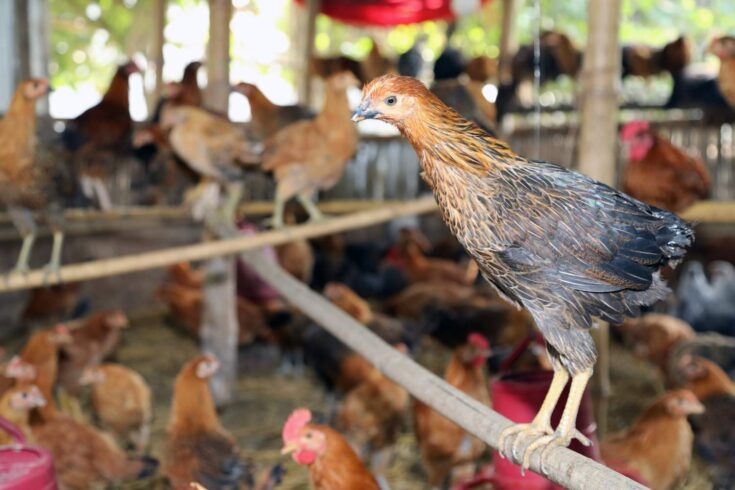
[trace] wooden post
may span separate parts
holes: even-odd
[[[217,406],[222,406],[232,401],[237,374],[237,352],[239,323],[237,318],[235,278],[235,262],[233,257],[217,257],[207,262],[205,268],[206,272],[205,279],[202,323],[200,331],[200,337],[202,345],[202,351],[216,356],[222,365],[210,382],[210,386]]]
[[[498,76],[500,84],[506,84],[511,82],[512,73],[511,72],[512,58],[516,49],[515,22],[516,4],[517,0],[502,0],[502,13],[501,36],[499,48],[500,53],[499,55]]]
[[[227,114],[230,91],[229,71],[230,55],[230,31],[229,26],[232,13],[232,0],[209,0],[210,17],[209,38],[207,53],[207,71],[208,81],[205,97],[207,106],[212,109]]]
[[[581,172],[597,180],[611,185],[615,184],[618,114],[618,83],[620,75],[620,62],[618,33],[620,20],[620,0],[590,0],[588,4],[588,38],[580,81],[581,109],[579,148],[579,168]],[[598,396],[596,409],[599,435],[604,437],[607,427],[607,401],[610,394],[609,363],[609,325],[603,322],[594,333],[599,355],[593,389]]]
[[[314,40],[316,33],[316,19],[321,7],[321,0],[307,0],[306,5],[304,22],[299,30],[300,43],[303,50],[301,58],[301,79],[299,89],[299,95],[302,104],[310,105],[312,101],[312,77],[310,71],[311,60],[314,54]]]
[[[14,19],[15,33],[15,54],[16,58],[15,83],[16,84],[31,77],[30,61],[31,53],[29,30],[29,4],[27,0],[15,0],[15,15]]]
[[[154,19],[154,34],[153,45],[151,48],[151,56],[153,60],[155,72],[155,88],[149,99],[149,109],[154,111],[154,106],[160,98],[163,92],[163,71],[164,59],[163,50],[165,42],[164,32],[166,23],[166,13],[168,4],[168,0],[155,0],[153,11]]]

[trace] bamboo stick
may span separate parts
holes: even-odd
[[[258,254],[248,252],[240,254],[241,258],[295,306],[351,348],[366,358],[388,377],[405,388],[415,397],[433,408],[492,447],[496,448],[501,431],[510,425],[510,421],[446,383],[435,375],[388,345],[367,328],[289,275],[278,266],[265,260]],[[549,472],[548,478],[570,490],[644,489],[644,487],[602,465],[566,448],[558,448],[549,452],[545,465]],[[531,461],[531,470],[539,472],[540,463],[537,451]]]
[[[404,203],[383,206],[379,208],[317,222],[266,232],[253,236],[239,237],[211,242],[201,243],[145,253],[73,264],[61,268],[60,277],[63,282],[82,281],[164,267],[183,261],[195,261],[233,254],[266,246],[273,246],[301,239],[305,239],[362,228],[386,222],[402,216],[428,213],[437,210],[434,198],[422,198]],[[59,277],[49,277],[41,270],[34,270],[25,275],[10,275],[0,281],[0,292],[12,291],[59,283]]]

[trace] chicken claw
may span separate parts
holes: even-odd
[[[568,447],[573,439],[578,439],[584,446],[588,446],[592,443],[587,437],[575,428],[571,433],[562,433],[557,431],[552,434],[543,436],[537,439],[528,446],[524,453],[521,468],[522,474],[529,468],[531,458],[534,452],[540,448],[543,448],[540,457],[541,467],[541,471],[544,475],[548,474],[545,464],[546,459],[550,451],[557,447]]]
[[[503,430],[499,439],[498,450],[501,456],[505,458],[510,454],[513,459],[519,459],[517,452],[519,442],[526,437],[540,437],[549,435],[553,433],[553,428],[549,425],[529,423],[518,424],[513,425]],[[505,449],[507,439],[515,435],[515,439],[511,446],[511,449],[508,453]]]

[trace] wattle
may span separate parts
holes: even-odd
[[[293,458],[296,463],[302,465],[309,465],[315,462],[317,458],[317,454],[311,451],[302,450],[293,453]]]

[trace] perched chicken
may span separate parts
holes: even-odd
[[[47,324],[59,322],[75,318],[86,308],[85,301],[80,299],[81,284],[77,282],[72,282],[45,287],[41,287],[32,289],[27,303],[22,316],[23,321],[41,321]]]
[[[722,368],[710,360],[696,356],[684,355],[679,362],[679,369],[683,374],[686,382],[684,387],[696,395],[699,400],[706,403],[709,398],[720,395],[735,396],[735,384],[723,370]]]
[[[691,58],[690,46],[686,38],[682,36],[660,48],[641,45],[630,45],[622,47],[622,77],[635,76],[646,78],[659,74],[665,71],[673,75],[681,73],[690,62]]]
[[[0,395],[0,416],[20,429],[25,436],[32,441],[33,439],[29,414],[32,409],[45,406],[46,401],[38,388],[34,385],[24,385],[12,388]],[[4,430],[0,429],[0,446],[10,444],[14,442],[12,438]]]
[[[406,244],[404,251],[405,261],[405,269],[408,276],[412,283],[421,282],[441,282],[445,284],[449,283],[462,286],[471,286],[475,281],[478,274],[478,270],[477,263],[471,259],[465,267],[449,260],[428,258],[424,255],[419,247],[414,243],[410,242]]]
[[[231,222],[243,191],[242,180],[245,175],[245,167],[258,163],[257,147],[247,139],[243,129],[225,118],[194,106],[167,106],[162,109],[160,126],[163,131],[168,132],[168,140],[174,152],[194,171],[204,178],[212,181],[211,185],[199,187],[199,193],[206,192],[194,206],[195,217],[202,218],[215,207],[219,206],[219,186],[227,186],[228,200],[222,209],[228,222]]]
[[[677,304],[674,310],[676,316],[687,322],[698,332],[713,331],[732,337],[735,332],[735,277],[729,277],[720,273],[713,274],[712,279],[708,279],[702,263],[695,261],[689,261],[684,266],[676,290],[676,296]],[[729,266],[719,265],[720,270]]]
[[[396,125],[417,151],[425,180],[432,188],[445,222],[477,263],[482,273],[506,298],[528,310],[545,339],[555,372],[545,405],[531,424],[509,427],[499,442],[502,449],[512,435],[516,441],[530,439],[522,463],[526,469],[535,450],[543,448],[541,460],[555,446],[566,446],[576,435],[575,423],[579,405],[596,358],[595,346],[589,331],[595,317],[619,325],[624,317],[639,314],[640,306],[654,303],[669,292],[658,272],[663,266],[679,263],[694,237],[691,228],[670,212],[654,208],[580,174],[549,163],[528,160],[512,152],[510,148],[441,103],[422,83],[408,77],[384,76],[363,88],[363,99],[352,120],[374,118]],[[555,432],[549,421],[554,405],[569,378],[573,377],[565,410]]]
[[[370,474],[354,451],[343,437],[339,433],[327,426],[311,424],[311,411],[302,408],[294,411],[287,420],[283,428],[282,437],[284,444],[282,454],[292,453],[293,460],[297,463],[308,467],[311,484],[314,490],[343,490],[347,489],[372,490],[379,490],[379,486],[374,477]]]
[[[250,106],[252,121],[255,131],[255,135],[259,140],[263,141],[273,136],[279,131],[290,124],[303,120],[313,119],[316,116],[310,108],[298,105],[279,106],[270,101],[257,86],[249,83],[241,82],[233,87],[233,91],[241,94],[247,98]]]
[[[642,477],[653,490],[669,490],[687,471],[691,462],[693,439],[693,433],[686,416],[703,413],[704,408],[694,395],[686,390],[674,390],[666,393],[657,399],[630,428],[618,434],[612,435],[601,443],[601,455],[606,464],[615,468],[631,470]]]
[[[22,82],[16,90],[6,114],[0,121],[0,204],[6,206],[15,226],[23,240],[21,250],[13,272],[24,273],[28,271],[30,255],[37,231],[37,227],[31,211],[49,208],[49,186],[52,180],[51,169],[45,168],[36,161],[37,138],[36,133],[37,120],[36,113],[36,101],[50,92],[48,81],[44,79],[35,79]],[[48,212],[48,220],[53,232],[54,240],[51,259],[46,267],[49,272],[57,273],[60,266],[63,235],[58,217]]]
[[[440,488],[448,477],[453,485],[474,475],[476,462],[485,450],[485,444],[478,440],[425,404],[415,400],[414,409],[414,421],[417,440],[423,464],[427,473],[429,484],[434,488]],[[485,405],[490,405],[490,398],[484,368],[486,361],[490,354],[489,343],[481,334],[473,333],[468,336],[466,343],[455,350],[445,372],[444,381]]]
[[[68,329],[62,325],[54,328],[33,334],[24,347],[20,354],[20,359],[26,363],[32,365],[35,372],[34,380],[24,379],[16,379],[16,385],[34,384],[38,387],[46,402],[37,412],[41,420],[45,421],[54,413],[56,408],[53,397],[53,391],[58,377],[59,361],[59,351],[71,343],[72,339]]]
[[[385,476],[391,461],[393,447],[404,424],[410,396],[406,390],[386,377],[378,369],[373,368],[365,379],[348,393],[337,411],[337,427],[357,450],[363,461],[369,461],[372,472],[381,482],[385,481]],[[399,343],[396,348],[406,354],[407,350],[405,345]],[[388,488],[385,484],[381,488]]]
[[[349,87],[357,85],[357,81],[351,73],[342,72],[330,77],[326,83],[326,97],[322,112],[312,121],[302,121],[289,125],[267,141],[263,161],[263,170],[272,171],[277,184],[274,213],[272,223],[274,227],[283,227],[283,209],[286,202],[293,197],[297,197],[312,219],[318,219],[322,217],[321,213],[311,200],[312,195],[318,191],[328,189],[335,185],[342,176],[345,167],[357,148],[357,132],[354,126],[348,123],[350,115],[346,91]]]
[[[91,385],[91,402],[94,412],[102,427],[116,436],[118,440],[133,447],[138,454],[143,454],[148,444],[152,414],[152,396],[151,389],[140,374],[124,366],[117,364],[102,364],[97,366],[86,368],[82,374],[80,380],[81,385]]]
[[[107,209],[112,206],[109,194],[103,180],[112,170],[117,157],[130,151],[133,126],[129,110],[129,76],[140,71],[137,65],[131,61],[118,67],[107,90],[100,102],[67,123],[61,137],[67,149],[73,153],[75,164],[79,164],[78,173],[82,190],[87,198],[96,198],[101,208]]]
[[[720,65],[717,83],[720,91],[725,99],[732,108],[735,108],[735,37],[729,36],[725,36],[713,39],[710,45],[710,51],[720,59]]]
[[[663,375],[667,374],[670,354],[676,345],[694,338],[696,334],[691,326],[677,318],[667,315],[651,313],[636,319],[627,319],[620,327],[622,333],[627,342],[631,344],[636,355],[650,361],[658,367]]]
[[[120,341],[120,331],[129,325],[127,316],[121,310],[105,310],[93,314],[82,320],[79,327],[70,329],[72,341],[62,347],[59,365],[59,383],[63,388],[66,395],[78,397],[80,392],[79,380],[85,368],[95,366],[110,357],[114,352]]]
[[[623,179],[623,189],[632,196],[649,204],[678,213],[686,209],[695,202],[708,196],[711,184],[709,172],[701,160],[691,157],[652,130],[646,121],[635,121],[625,125],[621,131],[621,141],[629,146],[628,156],[629,160],[624,170]]]
[[[198,83],[198,73],[203,64],[198,61],[193,61],[185,66],[182,78],[179,84],[179,90],[169,99],[168,103],[175,105],[186,105],[198,107],[202,107],[203,95]]]
[[[164,452],[163,474],[168,478],[175,490],[188,489],[190,482],[198,482],[208,489],[237,489],[242,485],[252,483],[249,465],[243,458],[232,436],[221,426],[207,380],[219,369],[219,363],[214,357],[201,355],[186,363],[176,378]]]

